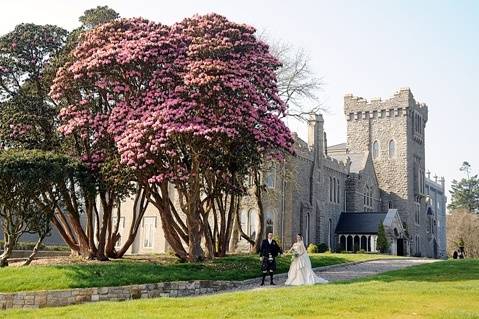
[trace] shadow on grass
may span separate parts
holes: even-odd
[[[479,259],[471,259],[469,260],[455,260],[441,261],[433,263],[413,266],[399,270],[391,271],[369,277],[361,278],[350,281],[337,282],[336,284],[348,284],[358,282],[363,282],[380,281],[385,282],[404,281],[427,282],[452,282],[474,280],[479,280]]]
[[[230,256],[196,264],[182,263],[161,264],[155,263],[128,261],[116,261],[103,264],[85,264],[56,266],[54,267],[63,272],[68,279],[70,288],[99,287],[172,281],[207,280],[244,280],[261,276],[259,257],[255,255],[247,256]],[[352,261],[343,257],[323,255],[312,255],[311,259],[313,268]],[[288,272],[291,259],[290,255],[277,258],[277,273]]]

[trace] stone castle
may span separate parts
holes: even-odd
[[[402,88],[387,100],[375,99],[369,101],[349,94],[344,96],[344,111],[347,121],[347,143],[332,146],[328,146],[322,115],[312,115],[308,122],[308,142],[303,141],[295,134],[296,156],[288,158],[285,165],[278,165],[265,172],[264,180],[268,189],[264,203],[266,229],[279,237],[285,247],[290,247],[297,233],[302,233],[306,243],[324,243],[334,250],[356,250],[375,251],[379,223],[383,223],[390,245],[389,252],[393,254],[434,257],[445,257],[445,206],[444,179],[439,183],[426,179],[425,156],[425,129],[428,118],[428,109],[426,105],[415,100],[409,88]],[[246,199],[243,203],[241,227],[254,236],[256,211],[255,203]],[[434,198],[427,194],[434,191]]]

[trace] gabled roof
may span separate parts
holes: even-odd
[[[335,232],[338,234],[377,234],[379,224],[383,222],[387,214],[383,212],[353,212],[355,213],[342,212],[339,219]]]

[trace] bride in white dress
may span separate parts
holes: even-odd
[[[293,254],[294,258],[292,262],[288,273],[288,277],[285,285],[311,285],[321,283],[327,283],[328,281],[317,276],[312,269],[311,262],[303,241],[301,234],[298,234],[296,244],[295,242],[290,250]]]

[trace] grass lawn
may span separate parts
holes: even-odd
[[[347,283],[339,283],[309,287],[283,288],[266,291],[257,291],[230,293],[208,296],[171,299],[156,299],[121,302],[110,302],[80,305],[61,308],[50,308],[28,311],[0,311],[0,317],[7,318],[180,318],[479,318],[479,260],[455,260],[417,266]]]
[[[177,263],[175,258],[163,258],[148,262],[131,259],[121,260],[103,263],[90,263],[20,267],[7,267],[0,270],[0,292],[9,292],[74,288],[85,287],[98,287],[160,282],[165,281],[190,280],[241,280],[260,276],[259,265],[259,260],[257,256],[247,255],[245,256],[232,256],[198,264]],[[386,257],[372,254],[315,254],[311,255],[311,260],[314,267]],[[288,272],[290,257],[286,256],[278,258],[278,272]]]

